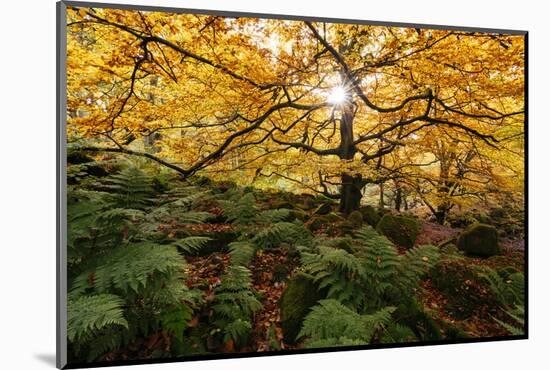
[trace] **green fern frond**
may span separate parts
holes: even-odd
[[[187,327],[188,322],[192,319],[193,310],[189,306],[184,304],[180,304],[172,309],[163,313],[162,312],[161,321],[162,328],[179,340],[183,340],[184,331]]]
[[[267,224],[288,221],[291,215],[291,210],[282,208],[280,209],[275,209],[265,210],[259,213],[255,221],[261,224]]]
[[[304,347],[307,348],[324,348],[337,347],[354,346],[365,345],[369,343],[363,340],[357,339],[351,339],[343,336],[338,338],[317,339],[317,340],[313,339],[309,339],[305,342]]]
[[[318,248],[319,254],[302,252],[302,263],[306,271],[313,276],[315,282],[318,283],[319,289],[328,289],[327,294],[327,298],[337,300],[345,304],[352,304],[357,305],[361,304],[364,297],[363,293],[362,282],[365,277],[365,273],[361,261],[351,254],[344,250],[321,246]]]
[[[251,240],[260,249],[267,249],[276,247],[283,243],[296,246],[310,246],[313,239],[312,234],[305,228],[301,222],[296,221],[294,222],[280,222],[273,224],[261,225],[259,229],[254,229],[253,231],[254,235]]]
[[[116,207],[136,209],[143,209],[151,204],[151,198],[153,195],[153,189],[151,185],[151,178],[141,170],[135,167],[129,167],[122,170],[118,173],[110,176],[106,181],[105,187],[111,191],[111,201]]]
[[[249,264],[253,258],[256,252],[256,246],[248,241],[236,241],[238,242],[233,242],[228,245],[230,252],[231,262],[232,264],[245,266]]]
[[[75,280],[73,288],[75,292],[82,291],[88,288],[92,288],[101,293],[117,289],[124,292],[133,291],[137,293],[141,289],[146,288],[148,283],[152,281],[156,273],[166,276],[182,268],[185,262],[174,246],[164,245],[158,245],[148,242],[143,242],[119,247],[108,255],[99,257],[95,264],[97,267],[80,275]]]
[[[244,339],[248,337],[252,328],[252,325],[250,321],[241,319],[236,320],[229,323],[224,326],[224,342],[228,342],[231,338],[235,343],[241,343]]]
[[[515,326],[502,321],[498,319],[493,317],[493,319],[509,332],[510,334],[515,335],[523,335],[525,332],[525,313],[523,305],[517,305],[512,309],[510,309],[504,312],[520,326]]]
[[[400,264],[397,251],[391,242],[385,237],[379,234],[371,226],[366,226],[356,233],[356,237],[363,246],[360,255],[364,261],[365,272],[374,282],[383,282],[397,274],[397,270]]]
[[[417,341],[418,339],[412,329],[406,326],[394,323],[392,323],[385,329],[383,334],[380,339],[380,343],[405,343]]]
[[[103,355],[124,345],[127,344],[129,335],[127,329],[121,326],[114,326],[103,329],[91,338],[87,344],[88,348],[88,352],[85,358],[89,362],[97,360]]]
[[[82,341],[86,340],[95,332],[109,326],[118,325],[128,328],[128,323],[124,317],[123,310],[124,301],[116,295],[108,294],[100,294],[91,296],[83,296],[73,299],[69,298],[67,308],[67,337],[69,342]]]
[[[498,274],[498,272],[488,267],[484,267],[480,269],[479,275],[488,283],[489,287],[492,292],[503,306],[511,306],[516,304],[523,305],[525,296],[524,287],[525,287],[524,274],[519,272],[509,275],[507,279],[505,279]]]
[[[221,278],[221,284],[215,290],[215,302],[211,308],[218,314],[231,319],[243,318],[247,319],[250,315],[258,310],[262,307],[261,303],[257,300],[251,288],[251,280],[249,270],[242,266],[230,265],[225,273]]]
[[[298,337],[307,337],[306,346],[309,341],[330,340],[328,339],[337,340],[343,337],[353,340],[362,341],[366,343],[370,343],[376,331],[391,322],[391,313],[396,309],[392,307],[388,307],[369,315],[361,315],[335,300],[328,299],[319,301],[318,305],[314,306],[304,320],[302,329]]]
[[[400,257],[399,276],[398,281],[397,281],[402,290],[402,294],[405,296],[409,296],[412,294],[412,290],[417,287],[420,280],[439,260],[439,251],[437,247],[430,245],[423,245],[408,250],[405,255]]]
[[[208,242],[212,240],[211,238],[202,236],[190,236],[185,238],[180,239],[173,243],[173,245],[177,246],[179,249],[187,254],[195,253],[205,246]]]
[[[228,200],[219,201],[225,215],[228,221],[239,225],[243,225],[250,224],[256,217],[258,213],[258,209],[256,205],[256,201],[254,195],[251,193],[246,193],[236,201]]]

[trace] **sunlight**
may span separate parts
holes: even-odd
[[[330,103],[336,105],[340,105],[347,101],[349,97],[349,96],[344,87],[342,86],[336,86],[331,89],[331,90],[328,95],[327,100]]]

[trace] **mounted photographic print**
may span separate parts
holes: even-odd
[[[527,32],[231,12],[72,2],[58,2],[58,366],[67,368],[456,343],[527,338],[526,313],[526,62]]]

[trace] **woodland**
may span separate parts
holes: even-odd
[[[68,280],[67,339],[70,363],[79,363],[354,346],[475,340],[480,338],[521,337],[525,332],[525,150],[525,41],[523,35],[308,21],[70,7],[67,11],[67,222]]]

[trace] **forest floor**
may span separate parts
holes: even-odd
[[[279,302],[289,279],[300,265],[298,257],[288,257],[286,249],[272,249],[258,252],[249,266],[252,276],[252,287],[259,293],[263,308],[253,316],[253,336],[250,345],[239,349],[242,352],[255,351],[259,352],[286,349],[299,348],[299,344],[291,345],[285,343],[281,326],[281,315]],[[449,304],[449,296],[439,291],[429,277],[421,281],[421,288],[418,295],[424,310],[437,321],[452,325],[461,330],[471,337],[507,336],[506,330],[496,322],[494,317],[507,322],[508,317],[498,308],[488,303],[478,305],[472,313],[462,317],[469,308]],[[229,263],[229,255],[222,253],[215,253],[202,257],[186,257],[191,267],[187,272],[189,276],[188,286],[206,288],[206,296],[213,295],[213,290],[220,282],[220,277]],[[524,239],[503,239],[501,243],[503,253],[490,259],[467,257],[467,264],[497,268],[510,265],[522,272],[524,268]],[[426,221],[421,221],[421,231],[414,245],[432,244],[436,245],[457,237],[463,230]],[[286,276],[278,276],[277,266],[283,265],[288,268]],[[474,289],[486,289],[474,281],[464,281]],[[223,348],[224,352],[234,352],[235,348]],[[406,249],[398,246],[399,253],[405,253]],[[320,234],[326,230],[322,228],[315,233]],[[222,225],[216,225],[221,231],[225,230]]]

